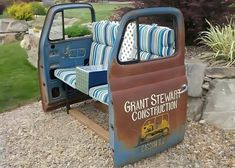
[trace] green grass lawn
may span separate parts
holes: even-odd
[[[32,67],[28,62],[26,58],[26,52],[20,47],[19,43],[11,43],[13,44],[0,45],[0,112],[11,109],[32,101],[36,100],[39,95],[38,79],[37,72],[36,68]]]
[[[114,11],[115,10],[124,7],[129,6],[126,4],[118,4],[100,3],[96,3],[92,4],[95,10],[96,16],[97,21],[110,19],[108,18],[113,15]],[[70,18],[78,18],[80,20],[79,23],[86,23],[91,21],[91,17],[90,12],[88,9],[72,9],[74,10],[69,10],[65,11],[65,17]]]

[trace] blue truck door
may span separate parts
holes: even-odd
[[[148,8],[131,11],[122,18],[119,31],[112,56],[111,63],[109,67],[109,88],[111,100],[110,107],[110,130],[111,144],[114,150],[114,164],[117,166],[122,166],[126,164],[132,163],[160,152],[182,141],[184,137],[185,130],[187,103],[187,82],[185,74],[184,55],[185,51],[184,47],[184,24],[183,17],[180,11],[174,8]],[[155,49],[157,43],[161,47],[161,51],[168,51],[170,42],[170,35],[165,37],[165,41],[157,40],[151,43],[153,34],[158,34],[161,39],[164,34],[158,32],[168,31],[167,27],[161,27],[151,23],[145,27],[150,31],[142,32],[143,25],[139,24],[141,17],[145,17],[149,18],[154,15],[158,16],[167,15],[171,15],[174,20],[175,34],[175,51],[172,55],[161,58],[160,54],[156,55]],[[137,28],[136,38],[137,44],[136,49],[138,53],[137,56],[128,58],[126,62],[122,62],[119,57],[120,52],[122,45],[131,46],[124,42],[125,38],[124,35],[129,23],[134,21]],[[148,40],[151,44],[149,48],[147,46]],[[130,52],[130,47],[128,47],[126,53]],[[149,32],[150,36],[143,37]],[[168,43],[162,46],[160,44]]]
[[[46,17],[42,31],[40,40],[39,45],[39,50],[38,69],[40,88],[41,98],[44,111],[49,111],[60,107],[65,106],[66,102],[73,103],[82,101],[88,98],[87,96],[76,90],[70,87],[66,88],[67,86],[61,81],[54,76],[54,70],[61,68],[74,68],[79,65],[85,65],[88,63],[90,48],[92,41],[92,36],[79,37],[75,38],[70,38],[66,37],[65,33],[66,23],[69,19],[72,20],[71,17],[74,17],[74,11],[78,16],[78,17],[84,14],[90,14],[91,22],[95,22],[95,13],[93,8],[90,4],[82,3],[77,4],[63,4],[54,6],[50,8]],[[81,22],[81,18],[78,18],[77,22]]]

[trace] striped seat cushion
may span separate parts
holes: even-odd
[[[93,42],[91,46],[90,54],[89,65],[108,65],[108,63],[111,53],[113,49],[112,47],[103,45],[95,42]]]
[[[100,101],[102,103],[108,105],[109,103],[108,104],[109,99],[108,90],[108,84],[104,85],[102,85],[91,88],[90,88],[89,92],[89,96],[96,100]]]
[[[55,77],[56,77],[73,88],[75,89],[76,87],[76,73],[75,68],[67,68],[63,69],[56,69],[54,72]]]

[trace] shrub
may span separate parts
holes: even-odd
[[[46,10],[44,6],[40,3],[36,2],[32,2],[32,10],[34,15],[46,15]]]
[[[32,20],[33,18],[32,5],[29,3],[21,3],[17,4],[14,4],[7,8],[7,13],[9,16],[15,18],[13,19],[22,20],[27,20],[25,21]]]
[[[227,25],[223,26],[219,26],[219,25],[214,26],[209,22],[207,23],[211,26],[205,31],[201,32],[201,36],[199,37],[200,43],[210,48],[212,52],[205,54],[202,58],[206,59],[206,60],[210,61],[212,60],[214,65],[218,63],[222,63],[227,65],[228,66],[234,65],[235,63],[235,23],[232,19]]]
[[[79,25],[72,25],[74,26],[67,27],[65,30],[65,35],[68,35],[69,39],[71,37],[79,37],[87,35],[90,35],[91,33],[91,32],[88,27]]]
[[[0,2],[0,15],[2,15],[5,8],[5,5],[4,4]]]
[[[212,1],[204,0],[152,0],[134,0],[134,7],[137,8],[163,6],[172,6],[180,9],[182,12],[184,16],[185,21],[186,43],[190,45],[196,43],[195,39],[198,37],[198,33],[201,31],[206,30],[206,29],[209,25],[206,23],[205,19],[209,20],[210,22],[214,24],[214,23],[221,24],[226,22],[226,17],[230,14],[234,13],[234,8],[233,4],[234,0],[210,0]],[[124,13],[120,12],[118,13],[122,14]]]

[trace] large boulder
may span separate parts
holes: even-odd
[[[17,31],[24,32],[28,31],[29,26],[27,22],[22,20],[17,20],[10,22],[10,23],[7,30],[10,32],[12,31],[16,31],[17,33]]]
[[[204,81],[206,66],[207,68],[207,64],[202,63],[198,62],[187,62],[186,65],[186,72],[188,83],[188,95],[191,97],[193,97],[197,98],[202,97],[203,90],[202,85]]]
[[[187,118],[191,120],[198,121],[202,118],[203,112],[204,102],[203,98],[196,98],[190,97],[188,98],[187,113]]]
[[[29,27],[26,21],[19,21],[11,19],[1,19],[0,22],[0,33],[1,31],[0,38],[0,45],[3,44],[11,43],[13,42],[22,40],[23,37],[22,36],[26,33],[24,32],[28,31],[28,27]]]
[[[0,22],[0,32],[6,32],[9,24],[9,23],[10,22],[5,19],[1,19]]]
[[[7,34],[0,34],[0,45],[11,43],[17,41],[16,37],[16,33],[9,33]]]
[[[207,96],[207,103],[204,111],[203,118],[207,121],[219,127],[219,128],[230,129],[234,129],[235,127],[235,79],[216,79],[211,83],[212,87]]]
[[[21,44],[20,42],[22,48],[26,49],[27,54],[28,56],[28,60],[33,66],[37,68],[38,55],[38,51],[39,37],[35,35],[31,34],[26,34],[28,35],[25,35],[23,40],[21,42]]]
[[[235,78],[235,67],[208,67],[206,70],[206,76],[210,77],[211,78],[223,79],[224,78]]]
[[[27,22],[23,20],[19,20],[7,19],[2,19],[0,22],[0,32],[24,32],[28,31],[29,26]]]

